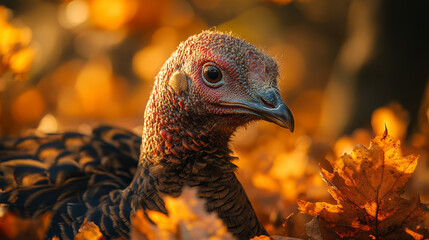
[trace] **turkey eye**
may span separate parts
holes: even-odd
[[[205,65],[203,69],[203,75],[204,79],[208,84],[210,86],[215,87],[213,84],[219,83],[222,79],[222,73],[219,69],[218,67],[211,65]]]

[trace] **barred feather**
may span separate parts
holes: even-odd
[[[16,139],[5,140],[0,148],[0,186],[2,190],[0,194],[0,203],[4,203],[10,211],[22,217],[37,217],[49,211],[53,211],[51,223],[53,223],[48,231],[47,237],[60,236],[64,239],[72,239],[75,232],[68,230],[73,224],[77,231],[85,216],[87,209],[99,205],[113,190],[121,190],[127,187],[133,178],[137,165],[141,138],[126,130],[107,126],[94,129],[92,137],[77,133],[70,132],[61,134],[50,134],[38,137],[34,136]]]

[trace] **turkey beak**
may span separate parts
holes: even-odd
[[[280,96],[278,90],[274,89],[269,89],[268,91],[260,92],[256,94],[251,100],[243,100],[231,102],[223,102],[222,106],[223,105],[241,107],[251,111],[251,113],[263,119],[274,123],[280,126],[289,129],[292,133],[294,130],[294,119],[292,113],[283,101]]]
[[[259,98],[258,101],[253,102],[247,102],[248,109],[252,110],[265,120],[272,122],[280,126],[289,129],[292,133],[294,130],[294,119],[292,114],[290,110],[283,101],[280,96],[277,90],[272,89],[264,93],[257,94]]]

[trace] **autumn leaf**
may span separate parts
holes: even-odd
[[[168,216],[160,212],[148,210],[144,212],[141,210],[137,211],[136,215],[133,219],[132,223],[131,238],[135,240],[146,239],[150,240],[161,239],[178,239],[182,240],[189,239],[203,239],[218,240],[223,239],[225,240],[234,239],[231,233],[229,233],[223,223],[215,213],[207,213],[204,206],[204,201],[198,198],[196,189],[188,188],[184,188],[180,197],[174,198],[169,196],[165,197],[165,204],[168,211]],[[145,215],[146,212],[148,219]],[[151,223],[148,218],[152,221]]]
[[[99,228],[94,222],[90,222],[84,221],[84,222],[79,229],[79,231],[76,235],[74,239],[77,240],[103,240],[104,238]]]
[[[301,212],[319,217],[319,223],[323,237],[323,228],[328,232],[324,235],[333,233],[342,238],[377,239],[421,239],[429,237],[429,213],[421,203],[418,195],[408,199],[401,197],[404,187],[413,173],[417,164],[418,155],[402,156],[399,140],[393,140],[386,132],[372,140],[368,149],[360,145],[356,146],[350,154],[345,154],[332,163],[334,169],[332,173],[322,168],[321,173],[323,177],[330,186],[328,191],[336,201],[336,205],[323,202],[312,203],[301,200],[297,200]],[[313,222],[313,226],[307,226],[307,229],[316,229]]]

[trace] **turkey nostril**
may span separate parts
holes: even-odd
[[[269,108],[275,108],[275,104],[274,106],[273,104],[269,102],[265,99],[262,97],[260,97],[265,106]]]

